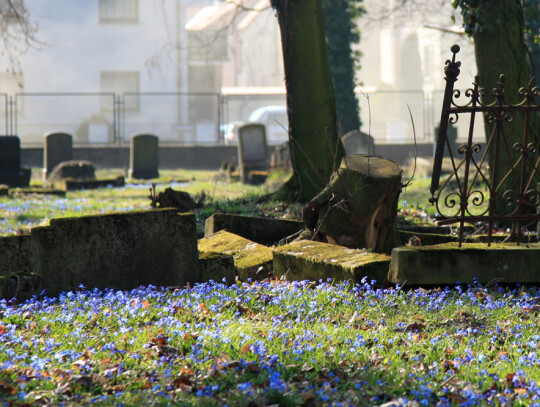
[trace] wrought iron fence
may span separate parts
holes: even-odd
[[[496,88],[490,93],[479,87],[478,75],[472,86],[463,93],[454,87],[460,72],[460,62],[455,60],[460,47],[455,44],[452,48],[452,60],[446,60],[445,75],[446,85],[435,154],[431,187],[431,201],[437,208],[439,224],[459,223],[459,243],[463,243],[464,222],[480,222],[486,225],[489,245],[492,240],[494,222],[513,222],[518,245],[522,232],[522,226],[529,222],[534,223],[540,219],[540,214],[536,214],[536,208],[540,203],[540,194],[535,183],[540,179],[539,134],[531,132],[531,122],[538,120],[540,89],[533,86],[533,81],[518,91],[522,99],[518,104],[508,104],[504,76],[501,76]],[[466,142],[453,151],[447,132],[448,125],[458,123],[461,118],[468,118],[468,133]],[[474,140],[476,122],[486,119],[491,130],[484,147]],[[441,184],[440,180],[445,149],[448,153],[450,163],[449,174]]]

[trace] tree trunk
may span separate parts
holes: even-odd
[[[498,86],[500,74],[505,74],[506,102],[514,104],[521,102],[523,98],[518,92],[521,87],[527,87],[531,78],[526,53],[526,47],[524,37],[524,17],[520,1],[514,0],[492,0],[479,3],[478,18],[483,24],[477,23],[473,32],[476,59],[480,81],[480,86],[488,92],[483,102],[491,103],[495,99],[492,93],[492,89]],[[512,122],[504,126],[509,146],[522,142],[525,125],[525,115],[516,113]],[[532,116],[529,128],[529,141],[538,146],[540,142],[539,122],[536,116]],[[505,161],[505,154],[499,154],[497,165],[500,180],[503,174],[510,170],[510,163]],[[494,124],[485,120],[486,138],[490,137]],[[491,167],[495,166],[493,152],[489,157]],[[510,178],[503,190],[513,187]]]
[[[331,82],[325,38],[321,0],[272,0],[272,6],[276,9],[281,33],[287,96],[289,127],[289,141],[293,171],[292,177],[275,195],[277,199],[308,201],[325,187],[344,154],[343,147],[337,133],[334,96]]]
[[[386,159],[358,154],[353,154],[344,158],[339,169],[332,178],[330,184],[313,199],[304,210],[304,220],[308,229],[312,230],[312,236],[331,243],[352,248],[363,248],[372,249],[376,252],[390,253],[392,249],[400,244],[399,235],[397,229],[397,204],[401,189],[402,171],[398,164]]]
[[[362,15],[363,9],[353,0],[325,0],[323,4],[325,19],[325,29],[327,41],[327,49],[329,60],[329,64],[333,87],[335,92],[336,112],[339,132],[341,136],[353,131],[359,131],[361,124],[359,116],[359,104],[355,92],[355,60],[351,45],[359,42],[359,35],[352,20],[353,16]]]

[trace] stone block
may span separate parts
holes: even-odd
[[[304,228],[304,222],[277,219],[247,216],[215,213],[205,221],[205,236],[209,236],[221,230],[225,230],[260,244],[267,245],[277,244],[281,240],[298,232]]]
[[[14,236],[10,236],[0,237],[0,276],[11,274],[17,272],[31,272],[32,270],[31,237],[28,235],[18,235]]]
[[[336,281],[343,281],[360,282],[363,277],[367,277],[368,281],[375,280],[379,283],[386,283],[390,260],[390,256],[383,254],[369,252],[365,250],[354,249],[308,240],[300,240],[274,249],[274,275],[283,276],[288,280],[309,280],[316,281],[330,278]]]
[[[146,134],[138,134],[131,137],[130,155],[129,178],[142,179],[150,179],[159,177],[159,139],[156,135]]]
[[[21,168],[20,170],[13,172],[0,171],[0,184],[5,184],[12,188],[21,187],[28,187],[30,183],[31,175],[31,168]]]
[[[33,228],[31,238],[33,254],[34,272],[40,275],[42,287],[47,289],[47,295],[55,295],[62,291],[75,290],[81,284],[90,289],[96,287],[128,290],[143,285],[152,284],[158,286],[179,286],[200,281],[200,270],[198,260],[195,216],[191,214],[180,214],[175,209],[160,209],[145,211],[137,211],[51,220],[50,226]]]
[[[51,182],[55,182],[68,179],[81,180],[95,180],[95,167],[92,162],[84,160],[72,160],[70,161],[64,161],[58,164],[48,175],[48,180]]]
[[[460,283],[471,283],[475,277],[481,283],[487,283],[496,279],[500,279],[501,283],[539,283],[538,263],[540,265],[540,243],[518,245],[514,243],[492,243],[490,247],[483,243],[464,243],[460,249],[456,242],[434,246],[416,247],[399,247],[392,250],[389,277],[390,282],[411,285],[440,285]]]
[[[211,280],[220,283],[224,283],[230,285],[234,283],[236,279],[236,269],[234,265],[234,260],[233,256],[227,254],[215,252],[199,252],[199,260],[201,267],[201,282],[207,282]]]
[[[123,187],[125,184],[125,180],[123,176],[118,176],[118,177],[109,179],[91,180],[67,179],[55,182],[54,183],[54,187],[64,191],[71,191],[85,189],[93,189],[109,187]]]
[[[256,280],[260,280],[266,278],[272,267],[272,249],[226,231],[221,231],[210,236],[199,239],[198,244],[199,251],[204,252],[217,252],[227,254],[233,256],[236,269],[240,280],[245,281],[249,278]]]

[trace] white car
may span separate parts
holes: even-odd
[[[272,145],[282,144],[288,141],[288,119],[286,106],[265,106],[257,109],[251,113],[247,121],[248,122],[233,122],[222,126],[225,144],[237,144],[238,137],[237,136],[238,127],[247,123],[260,123],[265,125],[266,131],[267,144]]]

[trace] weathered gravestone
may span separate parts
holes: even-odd
[[[0,136],[0,184],[5,184],[11,187],[26,187],[30,184],[31,169],[21,167],[21,154],[20,141],[17,136]]]
[[[356,154],[365,154],[374,155],[375,147],[373,138],[367,134],[357,130],[353,130],[344,135],[342,139],[343,144],[347,155]]]
[[[59,164],[63,162],[72,160],[73,138],[70,134],[58,132],[50,132],[45,135],[44,152],[44,159],[43,178],[47,179],[52,170]]]
[[[95,167],[92,162],[84,160],[73,160],[69,161],[64,161],[60,163],[47,175],[50,182],[54,182],[68,179],[77,180],[95,180]]]
[[[156,135],[146,134],[138,134],[131,137],[130,160],[129,177],[139,179],[150,179],[159,177],[159,139]]]
[[[238,130],[238,149],[239,169],[241,181],[245,183],[257,183],[264,182],[266,176],[265,171],[267,171],[267,146],[265,125],[257,123],[241,125]]]
[[[40,276],[42,287],[46,289],[47,295],[55,295],[62,291],[75,290],[82,284],[88,288],[109,288],[126,290],[149,284],[160,286],[180,286],[201,281],[198,259],[195,214],[179,214],[176,209],[158,209],[147,211],[135,211],[74,218],[52,219],[49,226],[32,228],[31,240],[33,261],[33,271]]]

